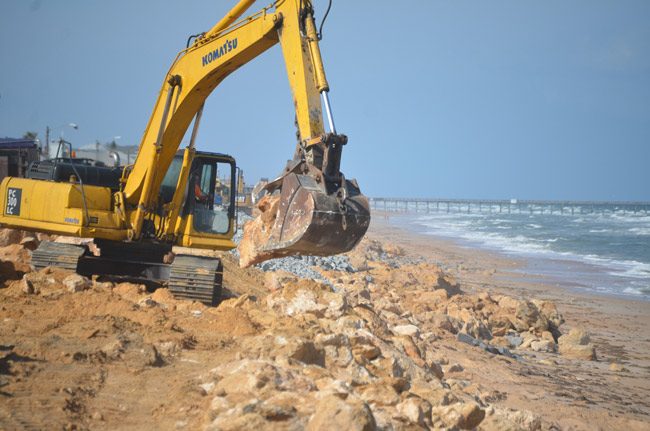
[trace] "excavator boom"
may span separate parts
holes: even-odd
[[[180,54],[171,66],[142,139],[138,156],[124,188],[124,200],[137,208],[132,218],[133,238],[141,235],[143,221],[156,205],[157,191],[187,129],[212,91],[230,74],[276,44],[281,45],[294,102],[298,134],[295,156],[281,175],[267,190],[275,195],[276,204],[261,207],[273,212],[264,217],[265,223],[254,223],[245,228],[252,232],[244,237],[242,265],[249,265],[269,258],[297,254],[329,255],[349,250],[361,239],[369,224],[368,200],[361,194],[356,184],[346,180],[339,170],[342,147],[347,141],[346,136],[336,134],[327,95],[329,88],[322,63],[311,2],[307,0],[278,0],[274,5],[242,20],[236,21],[255,1],[242,0],[216,25]],[[327,116],[330,120],[330,133],[326,133],[323,123],[321,95],[326,104]]]
[[[135,163],[122,171],[122,176],[106,175],[95,167],[58,159],[31,165],[26,179],[7,177],[0,183],[0,194],[6,201],[0,220],[4,226],[94,239],[100,255],[73,248],[64,253],[61,246],[45,246],[36,251],[35,261],[45,266],[62,253],[69,257],[71,268],[94,274],[124,272],[126,276],[151,277],[168,281],[172,289],[190,296],[218,285],[220,266],[216,265],[202,286],[190,286],[203,263],[189,258],[181,259],[178,267],[169,268],[166,256],[174,245],[219,250],[232,250],[235,230],[236,163],[232,157],[224,154],[196,151],[195,142],[205,101],[216,87],[232,73],[275,45],[281,46],[292,96],[298,133],[293,158],[276,179],[266,185],[267,196],[258,203],[259,215],[244,227],[244,237],[240,245],[240,265],[250,265],[270,258],[298,254],[328,255],[349,250],[361,239],[368,227],[370,218],[367,200],[354,180],[348,180],[340,171],[341,154],[348,137],[336,132],[327,94],[329,88],[322,63],[311,0],[277,0],[270,6],[245,18],[240,18],[254,1],[241,0],[224,18],[177,55],[167,73],[141,141]],[[193,128],[189,145],[181,154],[178,149],[192,122]],[[330,122],[327,131],[323,123],[323,107]]]

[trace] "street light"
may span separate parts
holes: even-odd
[[[67,126],[75,130],[79,129],[78,123],[70,122],[69,123],[65,123],[55,127],[51,128],[48,126],[46,126],[46,131],[45,142],[46,140],[45,153],[47,158],[50,158],[50,142],[49,135],[51,130],[61,129],[60,139],[64,138],[63,137],[63,128]]]

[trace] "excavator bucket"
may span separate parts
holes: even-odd
[[[323,256],[341,253],[351,250],[361,239],[367,230],[370,222],[370,214],[368,200],[361,192],[354,181],[346,181],[341,189],[328,194],[324,185],[315,181],[312,176],[290,173],[283,178],[279,193],[265,196],[258,204],[261,215],[244,226],[244,236],[239,246],[240,258],[240,266],[245,267],[270,259],[292,255],[318,255]]]

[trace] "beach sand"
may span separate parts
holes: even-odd
[[[268,429],[388,429],[571,430],[646,430],[650,428],[650,303],[587,294],[528,279],[518,269],[536,262],[525,262],[397,228],[376,213],[366,238],[346,258],[355,268],[318,269],[327,283],[280,272],[265,272],[257,268],[240,269],[233,254],[203,251],[202,255],[219,256],[224,260],[224,286],[228,298],[216,307],[175,299],[166,288],[148,292],[142,285],[87,279],[57,267],[34,272],[29,269],[30,251],[39,241],[17,231],[1,230],[0,271],[0,429],[207,429],[211,430]],[[582,328],[592,336],[580,335],[580,352],[596,353],[596,360],[576,359],[557,347],[572,328]],[[520,340],[520,346],[503,345],[510,337]]]
[[[557,354],[535,352],[526,354],[523,361],[505,362],[491,358],[482,352],[448,349],[449,360],[464,364],[464,368],[472,370],[471,381],[490,387],[504,394],[503,406],[532,411],[565,429],[650,429],[650,301],[639,301],[595,294],[541,282],[539,277],[531,277],[517,270],[536,263],[508,257],[493,252],[463,246],[451,240],[416,233],[393,225],[387,215],[375,214],[368,236],[399,245],[409,254],[420,256],[438,265],[457,278],[463,291],[469,293],[489,292],[493,294],[502,294],[522,299],[544,299],[556,303],[566,322],[560,329],[564,334],[574,327],[587,328],[596,347],[597,361],[589,361],[566,359]],[[610,369],[611,363],[622,364],[627,371],[617,372]]]

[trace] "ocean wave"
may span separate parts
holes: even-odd
[[[521,235],[512,236],[512,237],[490,232],[470,231],[445,231],[438,229],[431,229],[428,233],[432,235],[439,235],[457,237],[483,246],[489,248],[514,253],[522,254],[543,253],[550,252],[549,247],[546,240],[539,240]]]
[[[484,221],[487,226],[498,228],[500,227],[503,228],[503,227],[510,228],[514,222],[510,220],[496,219],[489,219],[489,218]]]
[[[650,236],[650,227],[637,227],[635,228],[631,228],[627,230],[630,232],[635,233],[639,235],[648,236]]]
[[[650,264],[643,263],[634,261],[612,261],[613,264],[622,268],[618,271],[610,272],[610,275],[614,275],[645,280],[650,280]]]
[[[618,212],[610,215],[610,218],[615,220],[629,223],[650,222],[650,214],[643,214],[639,213],[635,214],[631,214],[628,212],[626,213]]]
[[[650,287],[638,287],[630,286],[623,289],[623,292],[629,295],[642,296],[640,295],[647,296],[645,295],[650,295]]]
[[[536,271],[550,271],[549,276],[558,278],[558,282],[569,280],[595,292],[610,294],[641,296],[650,299],[650,253],[639,249],[639,241],[644,241],[650,233],[650,217],[618,213],[565,215],[535,214],[497,214],[438,213],[425,215],[421,213],[409,220],[420,227],[418,231],[432,235],[458,239],[470,245],[526,258],[543,259],[544,264],[534,266],[524,272],[542,274]],[[631,248],[626,246],[632,238]]]

